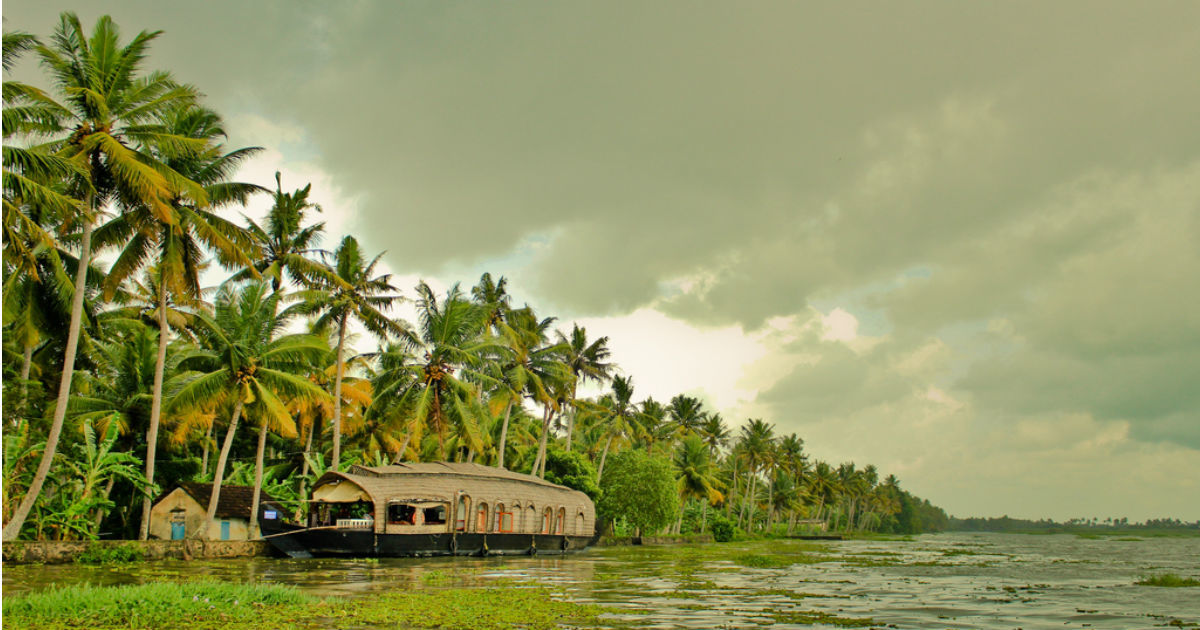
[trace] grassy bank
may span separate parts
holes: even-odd
[[[249,585],[214,582],[184,582],[112,587],[68,587],[5,600],[4,627],[43,630],[70,627],[144,629],[185,626],[193,630],[245,627],[300,629],[362,627],[394,627],[458,629],[552,629],[567,625],[595,625],[601,608],[559,600],[551,590],[543,587],[409,590],[353,599],[315,598],[283,585]]]

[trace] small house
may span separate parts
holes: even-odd
[[[213,484],[184,482],[160,497],[151,508],[150,537],[160,539],[180,540],[197,537],[205,519]],[[222,485],[213,523],[204,537],[209,540],[252,540],[249,525],[254,488],[246,486]],[[259,518],[283,518],[285,509],[264,492],[260,492]]]

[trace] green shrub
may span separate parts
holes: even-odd
[[[75,563],[86,564],[106,564],[138,562],[144,559],[144,550],[137,543],[130,542],[115,546],[95,543],[89,545],[85,551],[75,558]]]
[[[729,542],[734,539],[735,528],[734,523],[729,519],[720,513],[713,515],[708,527],[712,533],[714,541],[719,542]]]

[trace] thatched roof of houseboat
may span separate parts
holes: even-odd
[[[573,496],[573,503],[591,506],[591,501],[584,493],[555,484],[536,477],[499,468],[471,463],[427,462],[423,463],[408,463],[371,467],[354,465],[348,472],[326,472],[314,485],[314,491],[321,486],[338,483],[343,480],[351,482],[360,488],[376,502],[400,496],[413,496],[438,497],[450,501],[455,490],[465,489],[472,492],[547,501],[554,496],[560,503],[565,493]]]

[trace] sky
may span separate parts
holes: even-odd
[[[697,395],[735,427],[754,417],[802,437],[814,458],[870,464],[957,516],[1200,518],[1200,4],[1192,2],[652,2],[207,2],[6,0],[4,29],[49,35],[61,10],[76,10],[85,26],[110,13],[126,35],[161,29],[146,64],[197,86],[227,121],[230,147],[263,146],[238,177],[271,188],[277,169],[287,190],[311,183],[331,237],[353,234],[381,259],[408,297],[420,277],[437,287],[474,284],[483,271],[505,276],[517,301],[609,338],[615,360],[634,381],[636,398]],[[13,75],[37,83],[37,66],[27,58]],[[261,217],[262,199],[245,212]]]

